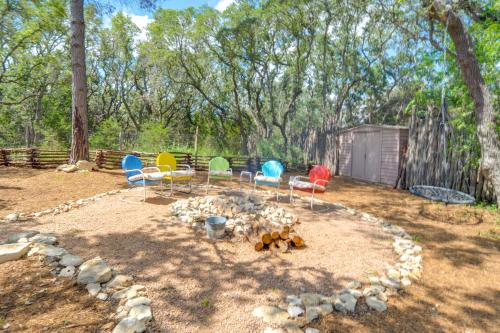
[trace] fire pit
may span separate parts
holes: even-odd
[[[299,222],[297,218],[280,207],[268,204],[259,196],[223,195],[213,196],[197,197],[178,201],[172,204],[173,213],[184,223],[195,229],[202,228],[205,222],[209,238],[222,238],[222,233],[215,236],[214,228],[222,229],[222,225],[209,224],[208,220],[217,220],[216,217],[225,219],[224,234],[236,241],[246,240],[250,242],[256,251],[267,250],[275,252],[288,252],[290,248],[304,246],[305,242],[294,230],[294,225]]]

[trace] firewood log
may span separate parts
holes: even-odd
[[[278,241],[277,239],[277,244],[281,253],[286,253],[288,251],[289,247],[288,243],[285,241],[281,239],[279,239]]]
[[[280,237],[280,231],[276,230],[275,230],[271,232],[271,236],[273,240],[278,240]]]
[[[304,246],[304,242],[303,238],[298,235],[299,234],[294,233],[290,233],[289,236],[293,243],[295,247],[300,247]]]
[[[285,240],[289,238],[289,230],[288,226],[287,228],[284,227],[281,231],[279,235],[282,240]]]
[[[251,243],[256,251],[260,251],[263,249],[264,245],[264,244],[260,238],[254,234],[250,232],[247,232],[245,236],[246,236],[247,240]]]
[[[269,249],[273,254],[277,254],[280,250],[278,246],[277,246],[275,242],[271,242],[273,243],[269,244]]]
[[[269,243],[270,245],[273,240],[273,237],[272,239],[271,234],[266,228],[260,228],[259,234],[259,238],[261,239],[263,243],[268,245]]]

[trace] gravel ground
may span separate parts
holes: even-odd
[[[301,223],[295,228],[308,244],[304,249],[294,249],[290,253],[275,255],[263,252],[255,252],[250,244],[226,241],[212,242],[181,224],[172,216],[168,206],[174,199],[153,197],[145,203],[123,202],[123,194],[105,198],[89,205],[57,216],[47,216],[35,221],[0,226],[0,238],[13,231],[32,229],[59,235],[61,245],[69,251],[87,258],[99,255],[120,271],[134,275],[139,283],[145,285],[152,300],[156,325],[164,332],[257,332],[266,326],[251,316],[251,312],[256,306],[268,303],[278,303],[286,294],[299,293],[303,290],[327,294],[346,285],[352,278],[365,279],[368,273],[383,270],[385,262],[394,262],[390,238],[377,228],[347,214],[344,210],[332,205],[320,207],[314,213],[302,207],[300,203],[292,207],[287,203],[281,204],[299,217]]]

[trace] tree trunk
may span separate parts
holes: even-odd
[[[482,76],[477,58],[474,52],[474,47],[472,38],[459,16],[452,10],[446,8],[443,0],[433,2],[433,11],[431,11],[431,16],[438,19],[443,25],[449,24],[447,30],[455,45],[457,60],[461,70],[464,81],[474,102],[477,130],[477,134],[481,149],[481,170],[484,176],[491,181],[496,195],[498,204],[500,205],[500,141],[499,134],[496,129],[496,122],[492,96]]]
[[[75,163],[79,160],[88,160],[89,156],[88,137],[87,100],[86,62],[85,59],[85,29],[83,0],[71,0],[71,49],[72,71],[72,137],[70,159],[70,163]]]

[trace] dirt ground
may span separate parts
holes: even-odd
[[[98,301],[91,297],[85,289],[76,285],[73,280],[53,276],[47,266],[42,264],[37,258],[32,257],[16,261],[0,264],[0,332],[74,332],[78,333],[101,332],[111,332],[113,327],[110,323],[109,315],[111,311],[109,303]]]
[[[321,205],[322,213],[313,213],[298,202],[292,208],[289,204],[281,203],[287,210],[300,218],[301,223],[293,227],[306,241],[306,248],[294,249],[288,253],[273,255],[269,252],[256,252],[248,242],[232,241],[208,241],[204,232],[197,233],[184,225],[172,214],[168,206],[173,200],[152,197],[147,203],[132,204],[123,200],[132,201],[141,191],[130,193],[103,198],[96,203],[55,216],[45,216],[36,221],[28,221],[14,227],[18,229],[36,230],[55,234],[67,250],[85,258],[100,255],[119,271],[133,274],[137,283],[145,286],[154,304],[153,309],[156,323],[161,330],[168,332],[261,332],[267,326],[250,315],[255,307],[276,300],[282,300],[287,294],[299,294],[303,290],[330,295],[344,287],[354,279],[366,279],[371,272],[383,271],[386,263],[396,262],[396,258],[392,252],[392,237],[374,225],[348,214],[345,209],[331,205]],[[194,195],[205,195],[205,190],[194,190]],[[7,234],[14,230],[7,226],[3,230]]]
[[[431,202],[414,196],[405,191],[394,190],[387,187],[359,182],[336,177],[329,186],[328,192],[320,197],[325,201],[342,203],[350,207],[371,213],[405,228],[424,249],[424,268],[422,280],[410,287],[405,296],[390,298],[388,311],[383,314],[368,314],[349,316],[334,314],[325,317],[315,326],[326,332],[496,332],[500,326],[500,242],[498,238],[499,212],[482,208],[445,205]],[[125,186],[123,175],[111,173],[73,174],[60,176],[62,180],[53,187],[53,172],[24,169],[5,169],[0,169],[0,216],[13,211],[29,211],[47,209],[67,200],[84,197],[111,189]],[[173,314],[180,323],[190,316],[200,319],[200,332],[204,332],[204,326],[209,319],[224,322],[226,318],[213,316],[214,310],[209,299],[202,293],[179,295],[174,287],[166,285],[159,296],[168,304],[187,304],[190,311]],[[204,261],[204,255],[198,247],[186,246],[186,257],[173,259],[164,269],[175,270],[180,277],[186,272],[192,272],[194,268],[184,266],[191,256],[198,256],[197,260]],[[138,247],[135,255],[145,259],[147,254],[142,253]],[[98,254],[99,250],[90,243],[88,249]],[[119,241],[119,236],[111,234],[109,240]],[[74,238],[78,237],[79,229],[74,229]],[[183,239],[175,241],[181,247],[184,243]],[[146,235],[143,240],[145,243],[150,241]],[[208,305],[200,310],[200,304]],[[225,262],[221,256],[220,265]],[[33,199],[34,195],[39,195],[38,199]],[[125,241],[123,249],[128,249]],[[117,223],[111,219],[108,223]],[[149,234],[155,230],[146,230]],[[162,254],[168,256],[168,250]]]

